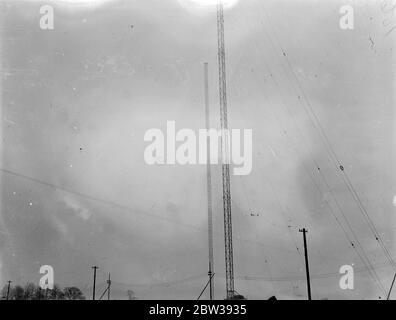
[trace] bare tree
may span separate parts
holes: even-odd
[[[65,299],[70,300],[85,300],[85,297],[80,289],[76,287],[67,287],[63,290],[65,298]]]
[[[33,283],[27,283],[25,287],[24,288],[24,300],[34,300],[36,299],[37,285],[36,285]]]
[[[49,290],[49,293],[47,295],[48,299],[53,300],[64,300],[65,298],[64,292],[63,292],[59,286],[60,285],[55,284],[52,290]]]
[[[137,296],[136,298],[134,291],[130,290],[127,291],[128,300],[137,300]]]
[[[19,285],[14,287],[10,287],[9,294],[9,300],[66,300],[85,300],[85,297],[80,289],[76,287],[67,287],[62,290],[59,285],[54,285],[53,289],[43,289],[39,286],[32,283],[28,283],[23,287]],[[8,285],[5,285],[0,292],[0,299],[5,300],[7,295]]]
[[[10,298],[8,299],[17,300],[23,300],[25,299],[24,288],[22,286],[18,285],[14,287],[12,291],[10,288]]]
[[[5,300],[7,297],[8,285],[4,285],[1,291],[0,292],[0,299]]]

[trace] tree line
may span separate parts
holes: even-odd
[[[62,289],[59,285],[54,285],[53,289],[43,289],[39,286],[33,283],[27,283],[24,287],[19,285],[7,287],[9,285],[5,285],[0,292],[0,296],[2,300],[6,300],[8,294],[8,300],[84,300],[86,299],[82,292],[79,288],[75,287],[66,287]]]

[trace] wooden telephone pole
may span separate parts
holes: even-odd
[[[98,268],[97,266],[93,266],[92,268],[94,271],[93,287],[93,299],[91,300],[95,300],[96,283],[96,272]]]
[[[9,299],[10,285],[12,281],[8,281],[7,291],[6,300],[10,300]]]
[[[306,270],[307,284],[308,296],[308,300],[312,300],[311,294],[310,277],[309,271],[308,254],[307,245],[306,234],[308,231],[305,228],[301,229],[298,231],[303,233],[304,247],[305,258]]]

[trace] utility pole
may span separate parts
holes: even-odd
[[[9,299],[10,285],[12,281],[8,281],[8,285],[7,290],[6,300],[10,300]]]
[[[304,246],[305,258],[306,270],[307,284],[308,296],[308,300],[312,300],[311,296],[310,277],[309,271],[308,254],[307,247],[306,234],[308,231],[305,228],[301,229],[298,231],[303,233]]]
[[[391,299],[390,298],[391,293],[396,279],[396,274],[395,274],[390,288],[389,292],[387,296],[387,300]]]
[[[96,272],[98,268],[97,266],[93,266],[92,268],[94,271],[93,287],[93,300],[95,300],[95,296],[96,282]]]
[[[108,286],[107,291],[107,297],[109,301],[110,299],[110,293],[111,279],[111,275],[109,272],[109,276],[107,282]]]
[[[211,148],[209,135],[207,135],[207,186],[208,218],[208,235],[209,257],[209,268],[208,272],[209,280],[209,290],[210,300],[213,300],[214,296],[214,285],[213,281],[214,269],[213,240],[213,225],[212,202],[212,195],[211,172],[211,157],[210,150]],[[209,102],[209,96],[208,73],[208,63],[204,63],[204,77],[205,99],[205,111],[206,127],[208,133],[210,129]]]

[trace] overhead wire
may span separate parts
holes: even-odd
[[[285,51],[278,38],[266,11],[263,9],[267,20],[273,31],[274,37],[281,51],[300,92],[309,110],[307,110],[301,100],[299,100],[314,127],[319,133],[319,135],[324,143],[325,148],[329,155],[331,160],[337,169],[338,172],[341,172],[341,176],[349,192],[352,196],[359,209],[376,240],[384,253],[387,259],[396,271],[396,265],[394,260],[382,239],[374,223],[369,215],[348,175],[344,167],[338,157],[331,142],[326,133],[320,120],[313,109],[312,105],[293,68]],[[271,39],[268,34],[268,38],[272,41]]]
[[[349,236],[339,220],[334,213],[333,211],[332,213],[337,222],[340,226],[349,240],[349,242],[355,250],[354,246],[354,243],[350,240]],[[379,283],[379,287],[383,293],[385,291],[380,281],[378,276],[374,275],[375,282]],[[275,79],[272,73],[270,71],[271,77],[271,78],[275,83],[278,88],[279,92],[280,90],[279,85],[277,84]],[[370,260],[364,252],[364,250],[362,246],[363,254],[366,257],[367,263],[371,264]],[[288,111],[294,122],[295,122],[294,116],[293,115],[287,107],[286,107]],[[331,188],[329,186],[327,182],[326,184],[327,186],[331,192],[332,195],[335,199],[335,195],[332,192]],[[361,259],[364,264],[366,264],[366,263],[358,251],[357,253],[358,255]],[[316,183],[313,179],[309,173],[309,169],[307,172],[314,183],[316,184]],[[301,131],[300,130],[297,124],[298,131]],[[331,206],[328,204],[330,209],[332,210]],[[360,241],[359,243],[357,238],[356,240],[359,244],[360,246]],[[303,137],[302,133],[300,132],[301,137]],[[325,179],[325,178],[322,174],[322,178]],[[316,163],[316,167],[318,167],[319,169],[319,167]],[[282,103],[285,105],[284,101]],[[267,67],[269,69],[268,64]],[[320,189],[318,189],[320,193]],[[316,187],[318,187],[317,184]]]

